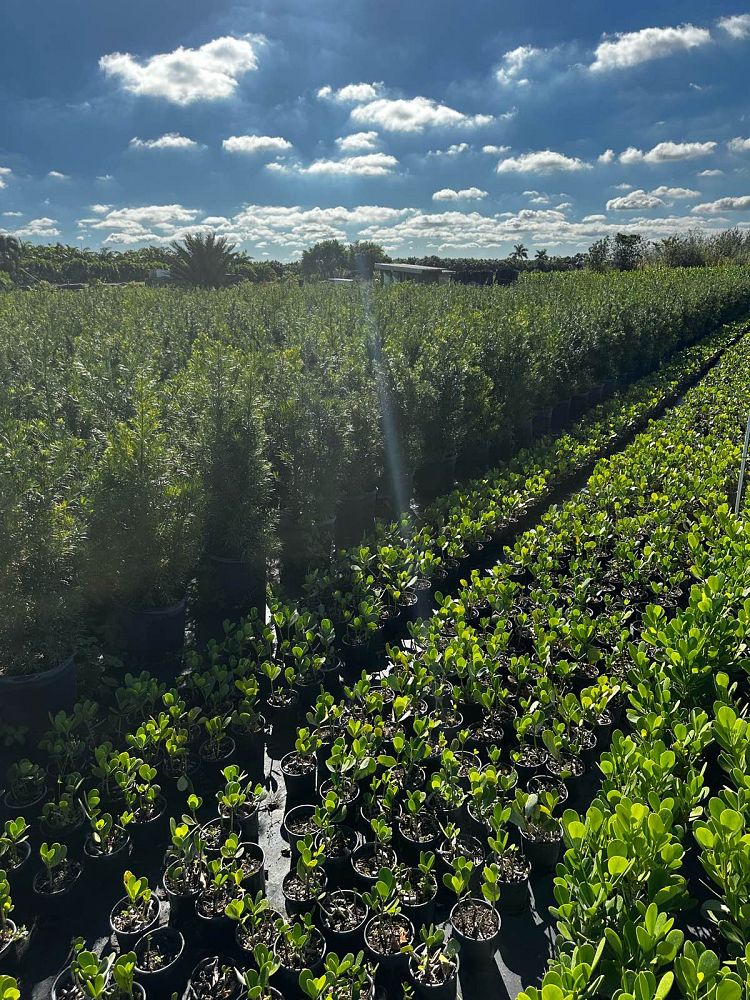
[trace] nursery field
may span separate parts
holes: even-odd
[[[0,717],[5,738],[0,846],[0,1000],[148,999],[363,1000],[490,995],[535,1000],[750,1000],[750,813],[747,643],[750,630],[750,527],[733,511],[750,387],[750,271],[730,269],[540,276],[511,288],[237,288],[213,294],[131,288],[0,296],[1,519]]]

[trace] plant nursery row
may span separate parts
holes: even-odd
[[[553,962],[525,979],[526,997],[554,1000],[569,998],[747,998],[746,804],[746,660],[748,543],[744,521],[728,513],[736,484],[750,374],[750,347],[736,326],[691,350],[683,361],[698,374],[724,346],[727,352],[681,402],[620,452],[598,463],[585,487],[516,539],[488,572],[478,572],[486,548],[509,527],[501,499],[525,487],[511,479],[477,483],[463,505],[460,492],[436,506],[445,524],[462,508],[467,547],[443,583],[377,617],[359,634],[347,633],[337,575],[314,573],[302,604],[274,601],[270,623],[257,612],[226,628],[223,640],[187,655],[187,670],[170,682],[146,672],[120,677],[53,719],[36,752],[11,764],[2,803],[7,816],[0,846],[0,968],[28,991],[48,966],[54,997],[128,997],[322,998],[433,997],[472,996],[498,976],[495,955],[508,947],[508,930],[531,913],[543,922],[542,887],[551,885],[557,934]],[[620,434],[685,381],[669,366],[600,412],[597,434]],[[371,592],[389,564],[379,546],[348,552],[348,580]],[[2,1000],[16,998],[20,985],[0,978]],[[598,454],[572,448],[571,469]],[[545,489],[532,477],[527,485],[529,504]],[[396,567],[409,546],[394,546]]]
[[[311,565],[327,566],[331,551],[356,545],[381,514],[392,517],[449,490],[453,483],[492,468],[550,433],[574,426],[582,414],[618,389],[651,372],[750,308],[750,271],[732,268],[534,276],[512,288],[360,288],[263,286],[204,292],[130,287],[63,294],[45,290],[5,295],[0,303],[0,363],[6,376],[0,387],[0,489],[3,495],[0,572],[6,610],[0,623],[0,677],[34,676],[57,669],[49,684],[70,685],[73,652],[92,636],[114,651],[127,650],[132,662],[181,650],[187,614],[210,634],[228,611],[234,617],[264,600],[268,566],[296,593]],[[520,461],[511,466],[521,485],[531,474]],[[578,436],[572,434],[570,464],[580,461]]]

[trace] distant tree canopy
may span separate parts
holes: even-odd
[[[170,244],[171,252],[169,263],[172,278],[179,283],[193,287],[210,288],[224,287],[234,282],[238,256],[235,252],[235,244],[229,242],[226,237],[218,236],[214,232],[198,233],[187,234],[182,241],[175,241]]]
[[[696,229],[670,236],[658,241],[647,242],[638,234],[618,233],[612,240],[609,236],[593,243],[586,257],[586,265],[597,272],[613,269],[628,270],[641,266],[694,267],[713,266],[729,263],[750,263],[750,232],[735,227],[718,233],[708,234]]]
[[[395,258],[401,262],[452,269],[456,282],[481,284],[508,283],[524,272],[576,270],[585,267],[598,271],[654,266],[679,267],[717,266],[726,263],[750,263],[750,231],[735,227],[718,233],[707,233],[694,229],[650,242],[637,233],[620,233],[593,242],[587,254],[552,255],[544,248],[528,248],[520,242],[506,258],[451,258],[434,256]],[[55,284],[144,281],[153,269],[175,270],[174,251],[167,246],[152,246],[121,251],[106,248],[94,250],[60,244],[36,245],[0,232],[0,284],[5,289],[42,280]],[[304,251],[300,261],[254,260],[245,252],[235,252],[220,265],[233,281],[267,282],[288,279],[318,280],[333,277],[372,277],[374,263],[391,260],[381,245],[366,241],[345,244],[335,239],[318,243]]]

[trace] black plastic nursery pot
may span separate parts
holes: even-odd
[[[41,736],[49,727],[49,716],[61,710],[71,711],[77,695],[75,656],[71,655],[48,670],[37,673],[14,676],[0,675],[0,722],[7,725],[26,727],[31,739]]]
[[[161,795],[157,798],[155,812],[149,819],[141,821],[134,820],[129,826],[129,835],[132,842],[134,853],[144,852],[151,849],[156,845],[162,842],[169,826],[169,820],[166,807],[166,799]]]
[[[170,923],[174,926],[181,929],[192,929],[197,923],[195,912],[195,902],[200,890],[200,885],[190,888],[184,885],[179,886],[170,878],[179,866],[179,862],[174,862],[166,868],[162,879],[162,883],[170,908]]]
[[[126,626],[126,641],[130,653],[138,657],[156,662],[164,657],[181,653],[184,644],[187,595],[179,601],[167,607],[155,608],[127,609]]]
[[[355,954],[362,948],[364,927],[369,917],[368,909],[360,894],[350,889],[343,889],[331,894],[319,903],[317,911],[317,922],[325,937],[329,949],[339,955],[344,955],[351,952]],[[345,906],[350,908],[346,925],[341,920],[337,921],[331,914],[331,909],[336,907],[337,901],[343,901]]]
[[[450,921],[453,934],[460,944],[461,961],[468,966],[474,966],[492,961],[497,945],[501,922],[499,913],[493,906],[483,899],[470,898],[457,902],[453,907],[450,914]]]
[[[52,1000],[61,1000],[62,996],[71,989],[73,982],[71,968],[67,966],[56,978],[52,986],[50,996]],[[133,1000],[147,1000],[145,989],[141,984],[134,982],[132,996]]]
[[[220,1000],[239,1000],[245,994],[236,970],[229,959],[219,956],[209,956],[199,961],[192,971],[182,1000],[214,1000],[220,996]],[[227,970],[222,976],[222,970]]]
[[[69,862],[70,880],[65,886],[52,892],[44,891],[42,887],[46,873],[42,871],[37,872],[32,883],[33,907],[34,913],[50,919],[61,919],[67,914],[74,911],[78,903],[82,886],[82,866],[76,861]]]
[[[313,821],[313,815],[315,811],[315,806],[308,803],[296,805],[286,813],[282,824],[281,835],[289,844],[292,851],[292,856],[295,860],[297,856],[297,843],[307,835],[314,836],[318,830]]]
[[[89,834],[84,843],[84,856],[86,868],[98,887],[103,891],[108,891],[116,886],[121,887],[123,874],[128,867],[133,845],[128,834],[122,837],[121,843],[110,853],[98,853]]]
[[[337,501],[336,510],[335,533],[336,548],[346,548],[358,544],[366,533],[372,530],[375,521],[377,498],[377,488],[356,496],[342,497]]]
[[[147,919],[132,929],[121,929],[118,925],[117,916],[127,909],[130,900],[126,897],[122,897],[113,907],[110,913],[109,921],[111,930],[115,934],[120,952],[127,952],[131,951],[136,941],[142,936],[156,927],[159,920],[161,909],[161,903],[156,895],[152,895],[148,910]]]
[[[302,996],[299,986],[299,976],[303,968],[308,968],[314,977],[319,975],[323,967],[326,953],[326,943],[321,931],[314,927],[311,934],[316,946],[318,957],[310,960],[304,965],[292,968],[285,965],[281,945],[284,938],[280,934],[275,941],[273,950],[277,959],[282,963],[276,975],[281,994],[289,1000]]]
[[[180,932],[170,927],[160,927],[148,933],[137,941],[134,949],[136,957],[135,974],[137,981],[145,988],[148,1000],[169,1000],[173,991],[179,987],[182,974],[182,969],[185,950],[185,940]],[[161,958],[158,967],[152,958],[158,953]]]
[[[307,891],[294,891],[293,886],[298,882],[294,868],[282,879],[282,893],[287,914],[291,917],[299,916],[308,913],[312,913],[316,910],[319,896],[328,889],[328,877],[324,869],[318,875],[316,885]]]
[[[546,407],[536,412],[532,418],[532,435],[535,439],[543,436],[549,433],[552,411],[552,407]]]
[[[21,941],[15,938],[17,926],[12,920],[6,919],[6,925],[10,930],[10,940],[6,941],[5,944],[0,943],[0,970],[9,974],[16,972],[18,961]]]
[[[553,872],[560,856],[562,842],[562,833],[554,839],[546,840],[532,840],[525,831],[521,831],[522,844],[524,853],[530,864],[534,873],[548,873]]]
[[[400,949],[413,943],[415,936],[414,924],[403,914],[392,917],[377,914],[367,921],[364,930],[365,949],[370,958],[378,966],[377,980],[382,983],[387,983],[404,976],[408,965],[408,956]],[[383,945],[380,930],[384,923],[390,924],[393,929],[389,936],[393,942],[393,947],[387,950],[381,950]]]
[[[246,615],[252,608],[264,609],[266,597],[267,569],[265,557],[259,557],[253,561],[217,555],[209,554],[205,558],[205,580],[202,581],[209,604],[227,612],[240,611]]]
[[[450,490],[455,480],[457,454],[447,456],[425,462],[416,470],[415,479],[415,488],[420,498],[424,500],[432,499]]]
[[[366,841],[358,845],[352,854],[351,863],[355,878],[360,887],[368,891],[372,889],[378,878],[379,870],[384,867],[394,869],[397,863],[397,856],[395,850],[387,845],[380,846],[378,854],[376,844]],[[367,831],[371,830],[368,822]]]
[[[317,772],[316,761],[313,756],[309,768],[303,770],[299,754],[295,751],[291,751],[282,758],[280,765],[287,793],[287,799],[299,803],[309,801],[315,796],[317,780]],[[299,764],[298,768],[294,771],[294,764]]]
[[[449,968],[442,983],[430,983],[419,977],[417,967],[417,961],[414,955],[409,958],[408,969],[409,979],[419,1000],[455,1000],[457,993],[458,979],[460,964],[459,956],[457,954],[453,959],[454,965]],[[423,953],[424,945],[416,949],[416,955]]]

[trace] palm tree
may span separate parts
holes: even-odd
[[[512,260],[518,262],[528,259],[528,249],[521,243],[515,245],[511,257]]]
[[[236,263],[238,255],[234,252],[235,244],[229,243],[225,237],[217,237],[215,233],[201,233],[186,234],[182,243],[175,241],[171,243],[172,256],[171,263],[171,274],[180,283],[206,288],[215,288],[225,286],[232,281],[232,270]]]
[[[546,271],[549,263],[549,256],[546,249],[541,249],[535,252],[535,259],[538,270]]]

